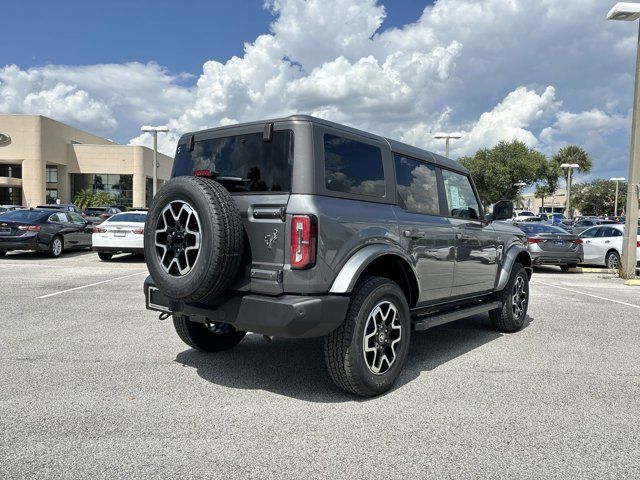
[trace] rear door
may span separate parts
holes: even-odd
[[[77,240],[77,246],[91,246],[92,229],[86,221],[78,214],[70,211],[66,213],[75,228],[75,233]]]
[[[215,179],[228,190],[239,208],[248,244],[245,248],[245,271],[233,288],[271,294],[282,293],[282,272],[285,264],[286,210],[291,191],[294,139],[293,130],[274,124],[271,134],[266,133],[270,127],[263,125],[250,125],[227,130],[221,129],[195,135],[193,151],[188,152],[188,142],[178,144],[173,176],[190,175],[204,176]]]
[[[401,241],[406,252],[413,262],[420,281],[420,302],[430,301],[450,297],[453,285],[455,251],[453,227],[447,218],[443,217],[438,186],[438,176],[437,167],[427,162],[403,155],[394,154],[394,160],[397,186],[398,206],[394,208],[398,221]]]
[[[492,226],[484,220],[482,207],[470,180],[467,175],[442,168],[442,181],[444,188],[447,205],[447,212],[454,232],[456,252],[452,296],[461,296],[491,291],[494,287],[497,273],[497,241],[495,232]]]
[[[584,263],[595,263],[599,264],[604,263],[604,257],[606,253],[600,232],[603,227],[593,227],[586,230],[580,234],[580,237],[583,241]]]

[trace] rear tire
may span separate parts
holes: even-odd
[[[405,295],[396,283],[384,277],[364,277],[358,281],[352,293],[350,306],[343,324],[325,337],[324,347],[326,364],[330,375],[336,385],[347,392],[365,397],[370,397],[381,394],[390,389],[400,374],[408,354],[411,329],[410,313]]]
[[[214,323],[204,324],[191,321],[188,316],[174,315],[173,318],[174,327],[181,340],[189,346],[197,350],[205,352],[215,352],[227,350],[236,346],[245,336],[247,332],[238,331],[232,326],[228,324]]]
[[[568,270],[572,268],[576,268],[577,266],[577,264],[572,264],[568,265],[561,265],[560,267],[563,272],[567,272]]]
[[[621,261],[620,256],[617,251],[613,250],[607,253],[605,261],[606,267],[609,269],[614,269],[616,270],[620,268]]]
[[[529,295],[529,281],[527,273],[523,265],[519,263],[515,263],[512,268],[511,275],[504,289],[498,293],[498,298],[502,303],[501,307],[490,311],[489,314],[491,321],[497,330],[507,333],[512,333],[520,330],[524,327],[528,307]]]
[[[112,259],[113,255],[113,253],[109,252],[100,252],[102,251],[98,252],[98,256],[101,261],[109,261]]]
[[[57,258],[63,253],[64,249],[64,244],[63,239],[59,236],[55,236],[51,241],[49,245],[49,249],[47,250],[46,255],[51,258]]]

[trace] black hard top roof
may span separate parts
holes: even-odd
[[[267,123],[289,122],[294,121],[313,123],[329,127],[376,140],[388,144],[392,151],[428,161],[449,169],[465,173],[468,173],[467,169],[457,162],[438,154],[406,144],[402,142],[344,125],[308,115],[299,114],[295,114],[287,117],[276,118],[230,125],[207,129],[196,132],[189,132],[184,134],[183,137],[197,133],[226,130],[230,130],[234,128],[256,125],[263,125]]]

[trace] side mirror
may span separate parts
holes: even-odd
[[[499,220],[507,220],[512,218],[513,216],[514,205],[513,202],[507,200],[499,201],[494,205],[492,215],[494,221]]]

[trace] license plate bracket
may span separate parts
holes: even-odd
[[[172,313],[172,310],[170,308],[170,301],[157,287],[150,285],[148,287],[146,299],[147,309],[159,311],[168,313]]]
[[[115,231],[114,233],[114,237],[124,237],[126,236],[126,232],[122,231]]]

